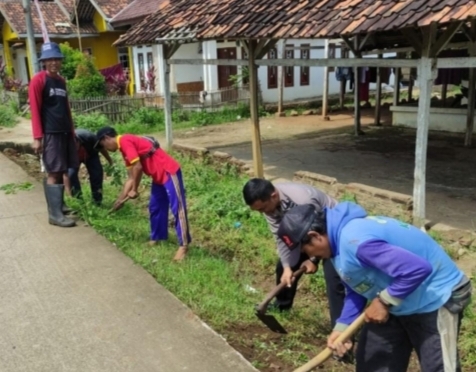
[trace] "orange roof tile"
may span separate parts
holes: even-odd
[[[108,19],[111,19],[128,6],[132,1],[133,0],[91,0],[91,2],[95,2],[97,5],[102,11]]]
[[[270,38],[330,38],[361,33],[387,31],[400,28],[416,26],[426,26],[433,22],[447,23],[453,21],[462,21],[476,17],[476,0],[280,0],[197,0],[164,0],[159,11],[155,12],[133,27],[118,40],[117,44],[135,45],[153,43],[159,38],[166,39],[172,36],[176,37],[205,40],[209,39]]]
[[[45,2],[39,1],[40,7],[43,14],[48,34],[51,36],[57,36],[73,34],[77,34],[77,29],[75,25],[71,23],[69,18],[60,8],[56,2]],[[26,23],[21,2],[21,0],[16,0],[12,1],[0,1],[0,11],[5,18],[16,33],[22,35],[26,34]],[[36,34],[41,34],[41,26],[39,17],[35,5],[32,8],[32,17],[34,32]],[[93,34],[98,32],[92,23],[88,23],[80,25],[80,30],[82,34]]]
[[[114,16],[110,23],[114,26],[123,25],[131,25],[136,23],[142,20],[148,15],[156,12],[160,7],[164,0],[135,0]]]

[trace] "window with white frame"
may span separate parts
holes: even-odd
[[[123,69],[128,70],[129,68],[129,57],[128,48],[126,47],[120,47],[122,48],[118,48],[118,59],[120,64],[122,65]]]

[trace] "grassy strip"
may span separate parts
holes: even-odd
[[[226,107],[214,112],[210,112],[205,110],[195,111],[191,111],[175,109],[172,115],[172,121],[174,124],[174,129],[192,128],[225,123],[234,122],[249,118],[250,113],[248,105],[241,104],[234,107]],[[165,118],[163,110],[152,108],[143,107],[134,112],[127,122],[114,124],[114,126],[120,133],[128,133],[143,134],[161,132],[165,131]],[[94,132],[100,128],[111,124],[106,116],[98,113],[93,113],[89,114],[73,114],[76,127],[81,128],[88,129]]]
[[[321,269],[316,275],[305,276],[301,283],[295,306],[290,314],[274,314],[290,333],[284,337],[274,338],[254,317],[253,308],[273,286],[274,268],[276,257],[274,242],[263,217],[250,211],[242,201],[241,190],[245,180],[229,165],[216,170],[200,161],[177,154],[173,154],[182,164],[187,193],[190,222],[194,239],[189,257],[180,265],[171,261],[177,247],[175,235],[171,230],[170,240],[154,247],[147,246],[149,230],[146,206],[150,181],[144,178],[144,189],[139,200],[129,202],[123,209],[112,215],[107,215],[107,208],[98,208],[87,202],[89,196],[85,197],[86,203],[73,202],[75,207],[86,221],[155,277],[157,281],[173,293],[199,316],[219,332],[224,334],[239,351],[254,350],[248,357],[261,370],[268,371],[274,360],[280,365],[287,367],[296,367],[320,350],[329,331],[327,303],[324,282]],[[463,323],[461,345],[465,371],[476,371],[476,331],[471,325],[475,320],[475,308],[472,304]],[[125,176],[124,168],[115,167],[105,185],[105,206],[111,205]],[[351,367],[331,363],[325,367],[329,371],[351,371]],[[352,200],[352,195],[344,195],[345,199]]]
[[[224,168],[218,172],[175,154],[181,163],[185,176],[190,222],[192,230],[193,243],[189,257],[183,264],[177,265],[170,261],[178,245],[172,230],[169,241],[161,243],[155,247],[148,247],[149,227],[147,212],[147,204],[150,180],[145,178],[140,200],[129,202],[120,211],[108,216],[106,208],[98,208],[87,202],[83,205],[75,200],[74,205],[88,223],[113,242],[136,262],[146,268],[163,285],[174,293],[199,315],[212,320],[212,325],[219,326],[231,321],[240,321],[251,320],[252,315],[249,310],[261,297],[253,289],[253,274],[271,268],[275,261],[274,247],[265,222],[261,216],[251,212],[241,201],[241,188],[243,182],[232,168]],[[105,205],[111,205],[117,193],[120,180],[126,175],[115,173],[110,182],[105,184]]]

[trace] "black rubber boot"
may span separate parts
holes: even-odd
[[[63,214],[67,215],[72,213],[74,211],[68,207],[67,206],[64,201],[64,187],[63,187],[62,206],[62,210]],[[49,205],[47,195],[46,193],[47,177],[43,178],[43,185],[45,193],[45,198],[48,204],[48,211],[49,209]]]
[[[47,200],[49,216],[49,222],[50,224],[62,227],[72,227],[76,225],[75,221],[66,217],[63,213],[62,210],[63,203],[64,185],[60,184],[50,185],[47,184],[45,188],[45,192]]]

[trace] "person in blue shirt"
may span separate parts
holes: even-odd
[[[343,202],[331,209],[327,208],[319,212],[311,205],[299,205],[289,210],[283,218],[278,230],[278,235],[290,249],[300,248],[306,254],[324,259],[330,259],[346,288],[344,307],[328,340],[328,345],[339,356],[352,347],[351,341],[335,344],[336,339],[364,310],[366,323],[360,334],[356,354],[356,372],[407,372],[412,349],[416,349],[422,372],[460,372],[457,344],[460,326],[464,308],[470,303],[472,289],[470,281],[445,252],[429,235],[413,226],[392,218],[380,216],[368,216],[363,208],[353,203]]]

